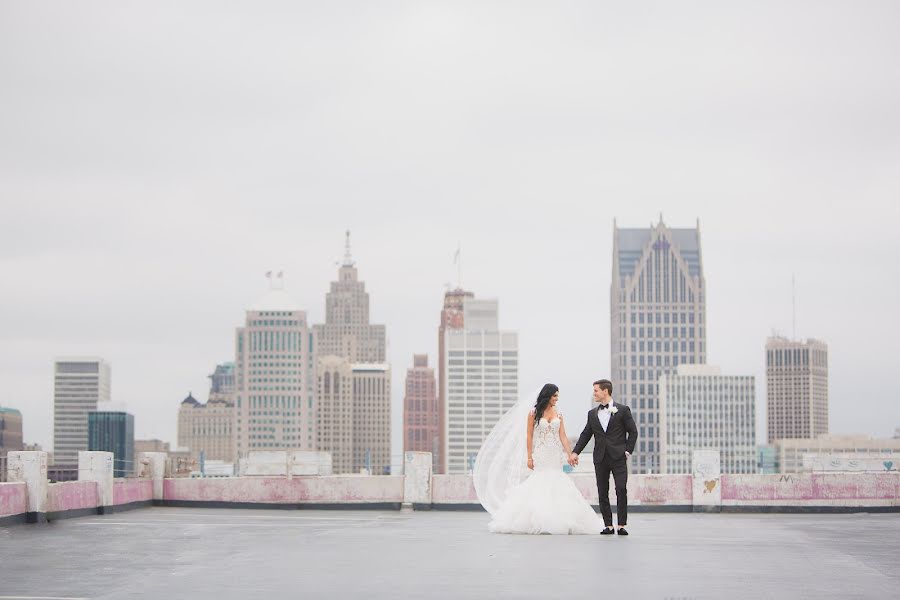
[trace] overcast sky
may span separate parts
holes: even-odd
[[[188,392],[205,401],[214,364],[233,359],[233,336],[248,306],[266,291],[265,270],[284,269],[286,287],[307,309],[312,323],[324,321],[324,297],[343,251],[343,231],[352,229],[354,257],[371,294],[373,322],[387,324],[394,391],[394,453],[399,455],[403,378],[414,353],[437,354],[437,329],[445,284],[456,280],[453,252],[462,243],[464,288],[500,301],[501,327],[520,331],[522,390],[550,380],[561,385],[561,410],[580,413],[588,404],[591,381],[609,373],[609,296],[613,218],[623,227],[645,227],[660,216],[672,227],[700,226],[707,287],[709,360],[727,373],[756,375],[758,438],[765,436],[764,343],[771,331],[791,332],[791,275],[797,275],[797,335],[822,339],[830,346],[831,430],[889,436],[900,423],[896,384],[900,289],[897,278],[900,171],[900,6],[895,2],[753,2],[739,8],[722,3],[474,2],[165,3],[20,2],[0,3],[0,404],[23,411],[26,441],[52,448],[53,357],[72,354],[103,355],[112,365],[112,395],[136,415],[136,436],[176,442],[177,409]]]

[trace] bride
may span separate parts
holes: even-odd
[[[520,401],[498,421],[485,441],[476,459],[473,477],[479,500],[493,518],[488,527],[494,533],[555,534],[599,534],[603,527],[595,512],[563,469],[563,464],[572,451],[566,435],[563,418],[556,408],[559,397],[558,386],[548,383],[543,386],[532,409],[528,398]],[[519,428],[524,420],[525,426],[524,436]]]

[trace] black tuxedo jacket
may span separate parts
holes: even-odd
[[[611,414],[606,432],[601,426],[598,414],[598,405],[589,411],[586,425],[573,450],[573,452],[579,455],[593,436],[595,443],[593,455],[593,463],[600,464],[607,453],[612,461],[625,460],[625,452],[633,454],[636,443],[638,432],[629,407],[612,402],[618,409],[617,413]]]

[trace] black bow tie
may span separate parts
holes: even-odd
[[[607,405],[601,404],[600,406],[600,410],[608,409],[609,407],[608,403]]]

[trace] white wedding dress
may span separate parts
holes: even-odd
[[[488,530],[497,533],[539,534],[599,534],[603,528],[602,522],[570,478],[563,470],[565,452],[560,439],[560,428],[561,420],[558,416],[551,421],[541,418],[534,428],[532,454],[534,461],[534,470],[526,473],[524,481],[507,489],[504,497],[488,508],[493,517]],[[523,453],[519,459],[524,465],[527,457]],[[519,435],[524,437],[524,432],[519,429]]]

